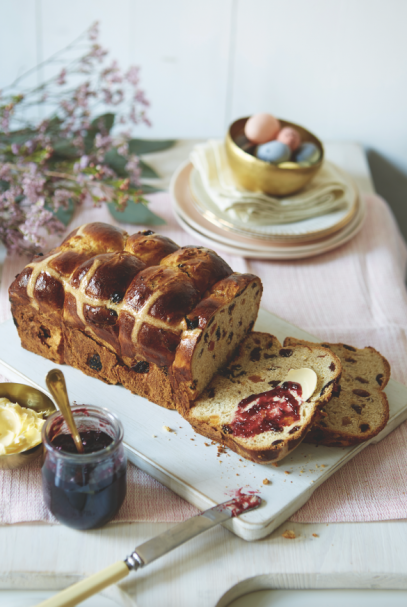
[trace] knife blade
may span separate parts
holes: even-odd
[[[174,526],[170,529],[138,546],[128,559],[132,559],[130,564],[126,559],[127,564],[132,568],[136,569],[152,562],[191,539],[215,526],[224,522],[247,511],[259,507],[261,503],[261,499],[256,495],[240,495],[239,497],[207,510],[202,513]]]
[[[99,592],[108,586],[119,581],[128,575],[131,570],[136,570],[154,561],[184,543],[215,526],[243,513],[254,509],[260,506],[262,502],[261,498],[256,495],[240,495],[236,498],[207,510],[202,513],[175,526],[152,539],[145,542],[136,548],[134,552],[123,561],[119,561],[97,573],[71,586],[54,596],[40,603],[37,607],[72,607]]]

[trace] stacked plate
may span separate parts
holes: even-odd
[[[362,227],[366,212],[365,203],[359,196],[355,185],[348,175],[341,173],[351,193],[351,199],[345,209],[296,222],[274,225],[254,225],[233,220],[226,212],[222,212],[208,195],[202,183],[200,175],[191,162],[185,161],[174,174],[171,182],[170,189],[175,217],[182,228],[210,248],[214,247],[227,253],[245,257],[269,259],[294,259],[303,258],[319,254],[335,248],[351,239]]]

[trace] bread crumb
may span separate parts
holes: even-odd
[[[158,437],[156,435],[152,435],[153,439],[154,438]]]
[[[167,432],[173,432],[173,431],[170,427],[165,425],[164,427],[163,425],[163,430]]]
[[[270,464],[274,467],[278,467],[278,465],[279,464],[275,463]]]
[[[208,447],[211,445],[208,443],[204,443],[205,446]]]
[[[236,476],[239,476],[238,472],[237,474],[236,472]]]
[[[284,471],[285,474],[288,475],[292,472],[289,471]]]
[[[318,534],[314,533],[313,532],[312,536],[317,538],[320,536]]]
[[[270,484],[270,482],[266,477],[263,481],[263,484],[266,485]]]
[[[294,531],[290,530],[286,530],[282,535],[285,539],[296,539],[297,536],[296,535]]]

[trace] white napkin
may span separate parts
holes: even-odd
[[[197,145],[191,153],[190,159],[195,168],[199,172],[204,190],[219,210],[228,214],[231,218],[245,223],[269,225],[295,222],[329,213],[350,207],[353,203],[354,196],[350,186],[344,179],[338,169],[333,165],[326,161],[311,182],[296,194],[282,198],[278,198],[258,192],[252,192],[241,188],[234,180],[227,158],[223,141],[215,140],[210,140],[202,144]]]

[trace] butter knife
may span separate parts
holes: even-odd
[[[37,605],[37,607],[73,607],[81,602],[112,584],[117,582],[126,577],[129,573],[147,565],[191,539],[221,523],[260,506],[262,501],[257,495],[242,495],[210,509],[179,524],[140,545],[123,561],[119,561],[95,574],[71,586]]]

